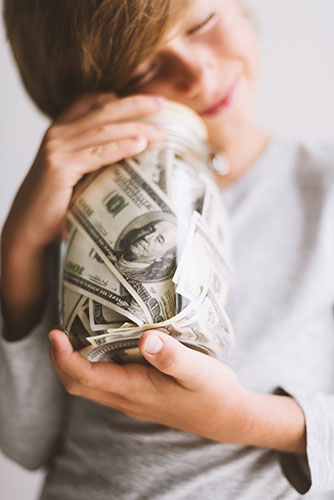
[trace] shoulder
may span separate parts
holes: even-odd
[[[333,183],[334,179],[334,142],[326,142],[307,140],[290,141],[293,156],[293,169],[295,174],[300,181],[307,184],[316,182],[319,183]]]
[[[316,196],[328,198],[326,197],[334,191],[334,142],[325,142],[309,140],[299,140],[288,138],[277,137],[274,141],[275,147],[276,176],[276,181],[280,182],[286,187],[290,186],[291,188],[300,192],[307,192]]]

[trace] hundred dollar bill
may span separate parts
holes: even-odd
[[[90,298],[95,299],[137,324],[143,324],[146,320],[144,313],[136,303],[134,299],[128,292],[122,293],[124,290],[118,280],[105,264],[91,244],[77,229],[74,229],[68,242],[63,276],[66,287]]]
[[[90,336],[90,331],[87,331],[79,315],[76,314],[70,329],[67,333],[74,350],[78,350],[79,351],[85,347],[90,345],[86,338]]]
[[[192,341],[192,337],[186,332],[189,328],[192,336],[197,335],[196,342],[210,347],[218,358],[224,357],[228,356],[234,344],[234,333],[232,325],[225,310],[217,300],[216,295],[209,287],[200,308],[194,317],[179,323],[178,330],[181,334],[181,338],[186,338]]]
[[[196,212],[194,212],[188,236],[189,239],[186,246],[186,252],[181,269],[178,276],[178,282],[176,292],[192,301],[199,297],[203,289],[209,287],[216,296],[218,301],[223,307],[226,302],[228,292],[230,284],[230,275],[227,267],[225,261],[208,234],[207,228],[201,216]]]
[[[108,329],[104,335],[92,337],[87,339],[92,345],[96,346],[114,342],[119,340],[124,341],[130,339],[139,338],[143,331],[150,329],[157,329],[168,332],[173,336],[182,338],[185,341],[207,343],[219,349],[230,345],[233,340],[233,329],[224,308],[217,301],[214,294],[210,288],[205,288],[198,299],[194,301],[182,312],[169,320],[159,324],[145,325],[140,327],[124,328],[121,333],[118,329]]]
[[[126,361],[130,361],[130,351],[136,354],[136,362],[140,361],[140,355],[138,350],[136,350],[140,337],[145,330],[150,329],[156,329],[174,337],[187,346],[205,353],[213,355],[220,359],[227,357],[234,343],[234,335],[232,326],[226,313],[220,306],[216,300],[211,290],[207,289],[202,295],[200,301],[197,301],[197,307],[189,307],[187,315],[178,315],[179,318],[159,324],[136,328],[126,329],[123,332],[117,331],[100,336],[88,337],[87,340],[95,349],[87,349],[82,354],[88,357],[92,361],[101,361],[108,357],[118,361],[120,356]]]
[[[140,326],[135,325],[127,327],[123,327],[121,333],[119,328],[108,328],[104,334],[97,336],[93,336],[87,339],[92,345],[100,345],[113,341],[126,338],[126,335],[135,335],[129,338],[136,338],[144,331],[153,328],[162,328],[171,325],[171,320],[167,320],[160,323],[156,323],[148,324]],[[178,323],[182,321],[187,321],[187,319],[192,318],[196,313],[204,299],[205,295],[204,290],[199,298],[188,305],[185,310],[184,310],[172,318],[174,323]],[[117,336],[122,335],[119,337]]]
[[[173,151],[167,147],[160,148],[156,144],[155,146],[147,149],[142,153],[130,159],[125,160],[130,166],[134,164],[139,167],[141,175],[152,184],[156,185],[164,193],[168,196],[170,195],[171,185],[171,173],[173,155]]]
[[[183,296],[178,293],[176,293],[175,296],[175,300],[176,314],[180,313],[182,311],[188,306],[190,302],[187,298]]]
[[[203,290],[200,297],[195,300],[188,303],[184,310],[174,316],[172,319],[174,322],[178,322],[185,321],[190,318],[191,318],[196,314],[204,300],[206,294],[206,290]],[[147,324],[140,326],[128,324],[128,325],[124,324],[122,329],[123,334],[125,330],[130,331],[130,330],[137,331],[144,331],[151,328],[157,327],[159,328],[171,324],[171,319],[163,321],[165,322]],[[117,328],[108,328],[105,333],[106,335],[110,333],[118,333],[119,329]]]
[[[89,309],[89,303],[87,297],[85,297],[85,301],[83,303],[79,308],[77,312],[77,314],[79,317],[85,329],[90,335],[94,333],[90,326]]]
[[[231,235],[226,210],[224,206],[221,194],[212,180],[207,176],[201,176],[206,185],[205,190],[202,213],[201,214],[206,225],[210,236],[224,256],[224,259],[230,269],[232,268],[231,259],[231,249],[232,245],[231,240]]]
[[[170,195],[175,213],[182,221],[189,225],[194,209],[200,213],[202,212],[204,198],[204,194],[206,186],[201,177],[197,175],[193,168],[186,160],[176,153],[175,152],[172,167],[173,182],[171,184],[171,193]]]
[[[85,298],[81,293],[75,291],[70,289],[64,285],[62,288],[62,295],[61,299],[62,305],[61,304],[62,311],[62,315],[61,317],[63,320],[62,328],[66,331],[69,331],[75,317]]]
[[[144,179],[133,165],[122,162],[104,169],[93,184],[88,185],[71,207],[68,216],[77,225],[112,272],[139,304],[150,322],[164,321],[175,314],[175,289],[172,279],[175,269],[176,239],[177,223],[175,215],[169,205],[167,198],[155,189],[153,185]]]
[[[119,328],[123,325],[126,320],[126,316],[122,315],[100,303],[95,300],[89,299],[89,314],[90,328],[94,333],[94,331],[105,330],[108,328]]]

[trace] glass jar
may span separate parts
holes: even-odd
[[[144,120],[162,123],[167,131],[165,142],[152,144],[141,154],[105,167],[83,179],[76,188],[64,222],[59,293],[59,312],[61,324],[74,348],[91,361],[144,362],[138,347],[140,336],[146,329],[157,329],[171,335],[189,347],[221,359],[226,357],[233,343],[233,330],[225,309],[231,275],[230,253],[231,244],[227,218],[221,196],[211,173],[212,156],[204,123],[192,110],[180,104],[168,101],[163,112]]]

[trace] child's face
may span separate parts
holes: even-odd
[[[131,92],[159,94],[189,106],[199,113],[205,121],[208,127],[211,141],[218,145],[224,143],[228,137],[248,124],[252,118],[259,68],[259,47],[255,34],[238,6],[238,0],[192,0],[188,16],[169,38],[137,70]]]

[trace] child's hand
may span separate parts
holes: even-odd
[[[145,332],[140,341],[140,348],[145,358],[154,366],[150,367],[134,364],[121,366],[108,363],[91,363],[73,350],[65,334],[59,331],[52,331],[49,336],[52,343],[51,360],[67,391],[71,394],[89,399],[100,404],[116,409],[131,417],[159,423],[209,438],[230,442],[237,442],[243,433],[246,420],[245,412],[247,391],[240,385],[234,372],[221,362],[186,347],[171,337],[161,332]]]
[[[33,164],[18,192],[4,226],[1,239],[1,281],[0,285],[3,309],[6,325],[6,337],[11,340],[17,340],[24,337],[40,320],[44,309],[47,292],[46,275],[46,248],[60,233],[62,221],[70,201],[74,186],[84,174],[94,171],[101,167],[141,152],[146,148],[148,141],[161,140],[166,133],[157,125],[132,120],[157,113],[163,108],[163,100],[153,96],[141,95],[118,99],[112,93],[83,95],[51,125],[45,135]]]
[[[140,340],[140,349],[145,358],[151,363],[152,367],[133,364],[121,366],[108,363],[91,363],[74,350],[64,332],[52,331],[49,335],[52,345],[50,352],[51,361],[69,393],[115,409],[133,418],[154,422],[195,434],[214,440],[223,442],[265,447],[305,455],[306,451],[306,426],[303,411],[292,397],[254,392],[246,389],[240,385],[235,374],[229,367],[213,358],[185,347],[175,339],[159,331],[144,332]]]
[[[107,93],[82,96],[51,125],[45,134],[34,162],[16,197],[5,226],[6,238],[26,247],[39,250],[56,238],[60,231],[62,220],[68,206],[74,186],[84,174],[94,171],[103,166],[139,153],[146,148],[148,141],[162,140],[164,133],[158,125],[132,121],[138,118],[154,114],[163,108],[163,99],[145,95],[140,95],[117,99],[114,94]]]

